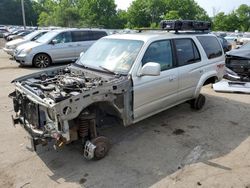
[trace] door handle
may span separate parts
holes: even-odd
[[[175,76],[170,76],[169,79],[169,81],[173,81],[176,80],[177,77]]]
[[[68,45],[68,47],[73,47],[73,45]]]

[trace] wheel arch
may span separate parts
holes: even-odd
[[[100,118],[97,114],[101,113],[99,112],[104,112],[117,118],[122,122],[123,118],[122,117],[122,113],[117,106],[110,101],[97,101],[82,109],[81,111],[76,118],[78,118],[81,114],[82,113],[86,111],[87,112],[93,113],[95,114],[97,119],[96,118],[97,123],[100,119],[97,118]]]
[[[200,93],[200,91],[202,87],[211,83],[214,83],[219,80],[219,79],[216,73],[211,73],[213,74],[207,74],[202,76],[197,86],[195,91],[194,98],[198,97],[198,96]]]
[[[36,56],[43,54],[47,55],[50,59],[50,63],[54,62],[52,60],[52,59],[51,55],[45,52],[38,52],[40,53],[36,53],[33,57],[32,60],[32,64],[34,67],[34,60]]]

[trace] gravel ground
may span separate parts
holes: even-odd
[[[20,127],[13,128],[10,117],[13,113],[11,100],[6,96],[15,88],[9,83],[12,79],[39,70],[29,67],[21,68],[0,49],[0,120],[1,124],[0,129],[0,179],[0,187],[95,187],[105,187],[109,188],[116,187],[190,187],[250,187],[250,141],[249,137],[250,131],[250,95],[216,93],[208,86],[203,89],[203,93],[206,97],[207,101],[205,106],[201,111],[197,112],[190,109],[188,104],[182,104],[127,128],[115,127],[107,129],[105,133],[112,139],[113,146],[108,156],[101,161],[86,161],[81,154],[79,143],[70,144],[57,152],[50,147],[40,147],[37,153],[31,152],[26,148],[28,144],[27,133]],[[0,39],[0,45],[5,44]]]

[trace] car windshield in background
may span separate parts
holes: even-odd
[[[103,69],[109,70],[116,73],[122,74],[126,74],[128,73],[136,58],[141,48],[144,43],[143,41],[136,40],[114,39],[108,39],[104,38],[106,39],[101,39],[98,41],[91,47],[86,52],[80,59],[77,63],[84,66],[92,68]]]
[[[30,40],[40,33],[40,31],[35,31],[33,32],[32,32],[29,34],[23,37],[25,41],[26,40]]]
[[[242,36],[245,38],[250,38],[250,34],[248,34],[246,35]]]
[[[240,49],[243,49],[248,50],[246,49],[250,50],[250,42],[247,43],[240,47]]]
[[[58,33],[57,31],[51,31],[47,33],[42,36],[36,40],[37,42],[41,43],[45,43],[49,41],[55,37]]]

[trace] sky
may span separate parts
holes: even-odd
[[[215,13],[222,12],[228,13],[237,8],[239,5],[244,4],[250,5],[250,0],[195,0],[202,8],[206,10],[210,17],[214,15],[214,11],[212,10],[215,10]],[[116,3],[118,8],[124,10],[128,8],[130,4],[133,0],[115,0]]]

